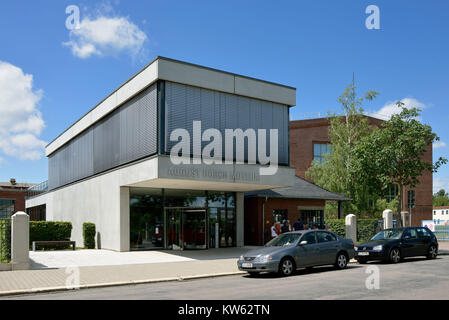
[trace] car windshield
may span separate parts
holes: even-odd
[[[300,238],[301,234],[302,233],[285,233],[287,234],[282,234],[268,242],[265,246],[288,246],[292,245]]]
[[[381,240],[396,239],[400,239],[403,231],[399,229],[388,229],[390,230],[385,230],[381,231],[374,236],[371,240]]]

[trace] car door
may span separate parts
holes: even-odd
[[[418,242],[417,254],[420,255],[427,255],[432,238],[430,233],[424,228],[417,228]]]
[[[402,236],[402,253],[404,257],[412,257],[418,255],[419,255],[419,240],[417,234],[416,229],[412,228],[405,230]]]
[[[306,232],[301,238],[296,248],[296,263],[298,267],[304,267],[311,266],[319,264],[319,245],[316,239],[316,234],[315,230],[310,232]],[[307,244],[300,245],[300,243],[307,240]]]
[[[337,239],[334,235],[326,231],[317,231],[317,241],[319,246],[320,260],[320,264],[332,264],[335,262],[336,256],[338,252],[339,246]]]

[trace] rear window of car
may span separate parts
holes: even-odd
[[[422,238],[426,237],[430,237],[431,235],[426,228],[419,228],[417,229],[418,237]]]
[[[335,236],[330,233],[326,232],[317,232],[317,236],[318,240],[319,243],[326,242],[336,241],[337,240]]]

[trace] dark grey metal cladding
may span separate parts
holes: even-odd
[[[201,120],[203,131],[209,128],[215,128],[221,131],[224,143],[225,129],[232,129],[241,128],[243,131],[249,128],[258,129],[267,129],[267,154],[269,151],[269,129],[278,129],[279,157],[279,163],[288,165],[288,123],[289,119],[288,106],[280,104],[240,96],[166,81],[165,93],[166,133],[165,138],[166,152],[169,152],[176,142],[170,142],[170,135],[172,131],[178,128],[183,128],[188,130],[192,139],[192,124],[194,120]],[[202,142],[203,147],[209,142]],[[247,155],[245,150],[245,160],[247,160]],[[223,147],[223,158],[224,156],[224,146]]]
[[[50,190],[123,164],[135,160],[157,153],[157,96],[156,83],[131,100],[73,139],[54,153],[49,158],[49,186]]]

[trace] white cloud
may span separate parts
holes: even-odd
[[[70,47],[74,56],[84,59],[96,55],[96,56],[115,55],[121,52],[125,52],[134,57],[142,53],[144,44],[147,39],[146,34],[136,25],[127,18],[123,17],[107,17],[98,13],[97,18],[86,17],[81,20],[79,28],[71,30],[69,34],[70,40],[62,44]]]
[[[6,155],[25,160],[36,160],[42,157],[43,153],[43,149],[46,143],[38,138],[45,125],[41,112],[37,109],[37,105],[42,97],[42,90],[33,90],[33,76],[29,74],[24,74],[22,69],[6,62],[0,61],[0,151]]]
[[[445,142],[441,141],[436,141],[438,142],[433,143],[433,149],[443,148],[447,147],[447,144]]]
[[[379,118],[385,120],[386,120],[390,119],[392,115],[398,114],[403,110],[395,104],[397,103],[395,102],[387,102],[379,111],[373,112],[369,112],[368,115]],[[414,108],[418,108],[422,110],[428,107],[429,106],[413,98],[404,98],[400,101],[405,104],[404,105],[405,107],[409,109]]]

